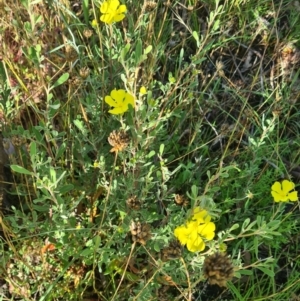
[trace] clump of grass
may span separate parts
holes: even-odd
[[[240,0],[233,4],[229,1],[86,1],[75,3],[71,1],[38,2],[30,1],[5,1],[0,22],[2,47],[0,69],[1,129],[4,143],[0,147],[9,157],[9,164],[4,164],[9,175],[5,175],[5,200],[1,208],[1,293],[6,299],[39,300],[208,300],[216,299],[239,300],[284,300],[296,298],[299,293],[297,269],[297,237],[299,230],[298,213],[299,149],[299,48],[297,3],[286,1],[259,1],[255,4]],[[294,183],[289,190],[290,202],[282,203],[287,198],[273,200],[270,189],[275,182],[284,185],[284,179]],[[217,266],[207,263],[214,255],[221,256]],[[197,210],[208,213],[209,219],[197,216]],[[288,190],[283,187],[278,194],[282,195]],[[205,227],[215,225],[210,233]],[[195,235],[202,248],[193,241]],[[221,288],[211,286],[219,283]]]

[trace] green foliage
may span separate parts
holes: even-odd
[[[299,34],[297,1],[233,1],[122,1],[128,10],[123,20],[117,20],[124,11],[109,11],[106,24],[100,21],[105,1],[24,1],[5,1],[1,20],[0,117],[3,143],[0,147],[1,240],[0,287],[1,295],[10,300],[213,300],[295,300],[299,291],[299,251],[298,247],[299,219],[298,203],[275,203],[270,192],[274,181],[293,180],[299,190]],[[196,207],[206,210],[216,226],[214,239],[205,242],[205,251],[191,253],[175,240],[174,229],[191,221]],[[203,264],[207,256],[225,250],[233,262],[234,276],[222,292],[211,288],[203,274]],[[110,106],[104,99],[114,90],[126,92],[134,97],[134,105],[125,106],[115,115],[109,114]],[[10,290],[2,292],[2,284]]]

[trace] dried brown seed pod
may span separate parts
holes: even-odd
[[[189,202],[186,198],[186,197],[182,195],[176,194],[175,197],[175,203],[180,206],[186,206],[190,203]]]
[[[207,257],[204,262],[203,269],[204,276],[206,277],[211,285],[216,284],[221,287],[225,287],[226,286],[226,282],[232,279],[234,272],[234,268],[232,264],[232,261],[228,258],[226,254],[224,253],[217,252],[217,253]]]
[[[133,242],[138,242],[143,245],[145,245],[147,240],[149,240],[151,237],[150,225],[149,225],[145,223],[136,222],[132,221],[130,227],[130,229],[132,237]]]
[[[13,136],[11,139],[12,144],[17,147],[18,147],[26,143],[26,138],[19,136]]]
[[[66,45],[65,50],[65,57],[68,62],[72,62],[76,60],[78,56],[77,52],[76,51],[72,46],[68,45]]]
[[[84,67],[80,69],[79,72],[80,76],[84,79],[85,79],[89,76],[90,72],[90,69],[88,67]]]
[[[85,38],[89,38],[93,35],[93,31],[89,29],[84,29],[83,34]]]
[[[143,9],[147,12],[151,12],[152,11],[157,7],[157,3],[153,1],[146,1],[144,4],[144,5]]]
[[[108,141],[111,146],[113,146],[113,148],[109,151],[112,152],[117,152],[122,151],[128,146],[129,142],[129,138],[127,134],[124,130],[117,131],[113,130],[115,131],[111,132],[108,138]]]
[[[135,210],[139,210],[141,208],[141,204],[140,200],[137,199],[137,196],[133,196],[131,197],[128,199],[127,199],[126,203],[129,208]]]
[[[164,261],[166,261],[179,258],[180,256],[181,258],[182,251],[182,247],[178,240],[174,240],[170,242],[169,246],[166,247],[161,250],[161,259]]]
[[[81,78],[78,76],[75,76],[71,77],[68,81],[69,85],[72,86],[72,87],[77,89],[78,87],[79,86],[80,86],[82,82],[82,78]]]

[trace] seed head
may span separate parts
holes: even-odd
[[[139,210],[141,208],[141,204],[140,200],[137,199],[137,196],[133,196],[131,197],[128,199],[127,199],[126,203],[129,208],[135,210]]]
[[[111,132],[108,138],[108,141],[111,146],[113,146],[113,148],[109,151],[112,152],[117,152],[122,151],[127,147],[129,142],[129,138],[127,134],[124,130],[118,131],[113,130],[115,131]]]
[[[151,237],[150,225],[149,225],[145,223],[136,222],[132,221],[130,227],[130,229],[132,237],[133,242],[138,242],[143,245],[145,245],[147,240],[149,240]]]
[[[166,247],[161,250],[161,257],[162,261],[166,261],[179,258],[180,256],[181,258],[182,251],[182,247],[179,241],[178,240],[174,240],[170,242],[169,246]]]
[[[189,203],[189,202],[186,198],[186,197],[182,195],[176,194],[175,196],[175,200],[174,200],[177,205],[180,206],[184,207],[188,205]]]
[[[226,286],[226,282],[232,279],[234,272],[234,268],[231,261],[226,255],[225,253],[221,253],[217,252],[217,253],[207,257],[204,262],[203,268],[204,276],[208,279],[210,284],[216,284],[221,287],[225,287]]]

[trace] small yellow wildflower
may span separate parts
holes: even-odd
[[[95,168],[99,168],[100,167],[100,163],[96,161],[93,163],[93,167]]]
[[[143,85],[140,89],[140,94],[143,95],[147,94],[147,91],[145,87]]]
[[[188,250],[192,252],[203,251],[205,247],[205,243],[202,239],[211,240],[215,237],[215,224],[212,222],[210,222],[211,217],[206,213],[208,212],[197,207],[194,211],[194,214],[191,220],[184,225],[178,227],[174,230],[174,234],[182,245],[186,245]]]
[[[76,226],[77,231],[78,230],[82,228],[81,223],[79,221]]]
[[[124,112],[128,111],[130,104],[133,108],[134,106],[134,97],[123,89],[118,90],[114,89],[113,91],[112,89],[110,96],[106,96],[105,98],[105,102],[112,107],[114,107],[113,109],[109,110],[109,113],[117,115],[119,114],[123,114]]]
[[[94,19],[91,23],[92,27],[96,28],[98,25],[98,23],[96,19]]]
[[[124,19],[125,18],[125,14],[124,14],[127,10],[126,5],[120,5],[120,4],[119,0],[106,0],[108,1],[104,1],[100,8],[100,13],[101,11],[102,15],[100,18],[101,21],[107,24],[111,24],[114,22],[118,22]]]
[[[290,200],[291,201],[297,201],[298,199],[297,191],[295,191],[289,192],[295,188],[295,184],[293,182],[286,180],[285,180],[281,182],[283,183],[277,182],[276,182],[272,185],[272,189],[271,193],[273,197],[275,202],[286,202]]]

